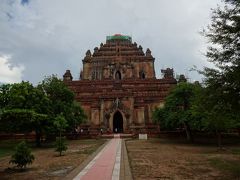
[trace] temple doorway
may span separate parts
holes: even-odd
[[[118,111],[114,114],[113,119],[113,132],[116,133],[123,133],[123,119],[122,114]]]
[[[115,75],[115,79],[117,80],[121,80],[121,74],[118,70]]]

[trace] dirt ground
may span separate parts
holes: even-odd
[[[134,179],[142,179],[146,180],[155,179],[220,179],[240,179],[240,145],[232,147],[226,147],[225,150],[219,150],[215,146],[193,145],[181,143],[177,143],[167,139],[161,139],[139,140],[130,140],[126,141],[126,144],[131,168],[132,174]]]
[[[19,172],[18,170],[14,168],[14,165],[8,163],[10,159],[10,156],[0,157],[0,179],[19,179],[23,180],[42,179],[52,179],[56,180],[58,179],[62,179],[70,172],[79,165],[92,153],[106,141],[102,139],[97,140],[74,140],[68,142],[68,150],[64,154],[64,156],[59,157],[57,152],[54,151],[54,148],[48,148],[34,149],[33,152],[35,159],[32,165],[28,166],[27,170],[23,172]]]

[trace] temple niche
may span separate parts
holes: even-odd
[[[65,83],[74,91],[76,100],[81,104],[88,118],[86,123],[79,126],[88,126],[91,134],[98,134],[101,128],[104,133],[134,133],[145,132],[151,134],[159,133],[159,127],[153,123],[152,117],[152,113],[156,107],[162,106],[164,103],[164,99],[168,94],[171,87],[176,85],[177,82],[173,74],[173,69],[168,68],[161,71],[164,75],[163,79],[157,79],[155,75],[154,63],[155,59],[152,55],[151,50],[147,48],[145,54],[141,45],[138,46],[136,42],[133,43],[131,37],[118,34],[111,36],[107,36],[105,44],[101,43],[99,47],[94,48],[93,53],[88,49],[82,61],[83,65],[79,80],[72,80],[72,76],[69,69],[67,70],[63,77]]]

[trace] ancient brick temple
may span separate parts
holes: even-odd
[[[81,71],[79,80],[73,80],[70,70],[67,70],[63,77],[65,82],[74,92],[76,96],[76,100],[80,102],[88,118],[87,123],[92,132],[98,133],[102,129],[103,132],[107,132],[136,133],[140,132],[157,133],[159,130],[158,126],[153,124],[152,113],[155,108],[163,105],[164,99],[168,94],[171,87],[176,85],[176,80],[173,76],[173,69],[162,70],[164,77],[161,79],[156,79],[154,65],[155,60],[148,48],[144,54],[143,48],[135,42],[133,44],[131,37],[117,34],[112,36],[107,36],[106,42],[105,44],[101,43],[99,48],[95,47],[92,54],[90,50],[86,51],[86,55],[82,61],[83,63],[83,70]]]

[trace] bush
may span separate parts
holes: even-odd
[[[67,149],[67,145],[64,137],[57,137],[56,140],[56,151],[59,152],[60,157],[61,156],[63,151],[66,151]]]
[[[32,155],[31,153],[31,149],[29,148],[28,147],[25,141],[23,141],[19,143],[16,147],[15,152],[12,156],[10,161],[8,162],[10,163],[18,165],[16,166],[18,167],[22,169],[22,168],[26,168],[27,163],[28,164],[32,164],[32,163],[34,159],[33,153]]]

